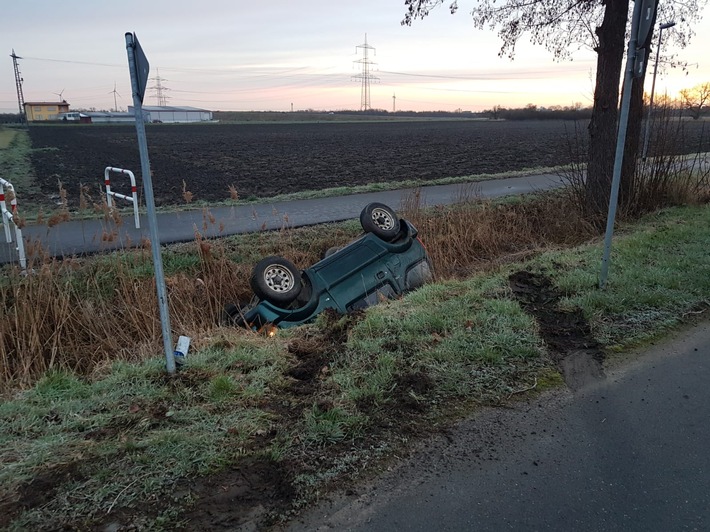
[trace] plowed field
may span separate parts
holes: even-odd
[[[511,122],[509,121],[447,121],[348,123],[148,125],[147,133],[156,205],[184,204],[183,189],[192,193],[193,199],[214,202],[230,198],[230,185],[235,188],[240,198],[268,197],[291,192],[415,179],[430,179],[486,173],[495,173],[568,163],[570,159],[568,144],[575,136],[575,122],[549,121]],[[30,127],[33,148],[32,163],[42,193],[33,202],[53,204],[60,180],[67,191],[70,205],[78,205],[80,185],[88,185],[91,196],[97,197],[103,182],[103,170],[107,166],[131,169],[140,180],[140,162],[134,125],[71,125]],[[695,151],[699,143],[694,139],[681,151]],[[581,136],[586,135],[586,123],[577,123]],[[111,181],[120,190],[121,178],[116,178]]]

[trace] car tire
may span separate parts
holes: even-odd
[[[233,303],[230,303],[224,306],[223,312],[223,316],[225,321],[230,322],[236,321],[236,319],[241,315],[241,310],[239,306]]]
[[[272,256],[263,259],[255,265],[250,282],[251,288],[260,299],[282,306],[290,304],[297,298],[302,288],[300,272],[292,262],[282,257]]]
[[[405,290],[408,291],[416,289],[433,280],[433,270],[430,262],[428,259],[424,259],[413,267],[406,273],[405,280]]]
[[[326,258],[332,255],[341,249],[341,246],[333,246],[329,248],[323,253],[323,254],[322,258]]]
[[[222,324],[230,326],[236,325],[241,327],[243,324],[243,309],[238,305],[234,303],[230,303],[224,306],[222,317]]]
[[[374,202],[367,205],[362,211],[360,217],[360,222],[363,229],[366,233],[372,233],[386,241],[391,241],[399,234],[400,228],[399,219],[393,209],[381,203]]]

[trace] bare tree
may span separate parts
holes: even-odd
[[[589,129],[589,141],[586,190],[588,207],[599,215],[606,211],[613,170],[619,102],[619,85],[625,48],[627,26],[629,22],[629,0],[475,0],[470,12],[475,28],[497,30],[502,43],[499,55],[513,58],[518,41],[526,34],[532,43],[544,46],[551,52],[556,60],[568,59],[580,48],[592,48],[597,54],[597,63],[593,109]],[[679,28],[669,40],[683,46],[693,33],[690,24],[699,18],[699,1],[704,5],[707,0],[689,0],[691,1],[661,6],[659,14],[665,20],[676,18],[683,22],[683,28]],[[635,161],[638,150],[643,101],[643,78],[632,86],[631,135],[627,135],[626,154]],[[442,4],[447,0],[404,0],[406,11],[402,24],[410,25],[414,20],[425,18],[433,8]],[[453,14],[458,10],[458,2],[454,0],[448,7]],[[650,35],[647,44],[647,58],[650,54]]]
[[[699,119],[703,109],[710,100],[710,82],[705,82],[689,89],[680,90],[681,102],[682,107],[688,111],[691,117],[695,120]]]

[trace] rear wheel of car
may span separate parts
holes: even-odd
[[[379,203],[371,203],[362,210],[360,217],[360,221],[364,232],[372,233],[384,240],[389,241],[393,239],[399,234],[400,228],[399,220],[394,210],[386,205]]]
[[[287,305],[296,299],[302,288],[300,272],[293,263],[282,257],[272,256],[263,259],[255,265],[250,282],[251,288],[259,298],[279,305]]]

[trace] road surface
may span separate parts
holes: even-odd
[[[489,409],[459,425],[449,434],[432,439],[417,454],[373,484],[356,490],[355,496],[335,496],[294,523],[289,530],[416,531],[499,531],[503,530],[588,531],[645,531],[710,530],[710,385],[710,323],[704,322],[655,347],[607,373],[607,379],[573,394],[565,390],[507,408]]]
[[[416,189],[403,189],[314,199],[296,200],[211,208],[209,217],[203,210],[161,213],[157,217],[161,244],[194,240],[196,231],[209,238],[283,227],[296,227],[357,218],[364,206],[376,200],[398,209],[404,199],[412,195]],[[136,245],[149,237],[149,226],[145,216],[140,217],[140,229],[135,229],[132,214],[124,216],[118,226],[101,220],[81,220],[64,222],[51,228],[46,225],[29,225],[22,229],[25,242],[39,243],[53,258],[94,253]],[[456,203],[474,192],[488,198],[521,194],[559,187],[563,181],[558,175],[542,174],[531,176],[491,180],[472,184],[438,185],[421,188],[421,202],[427,206]],[[4,234],[0,231],[0,264],[17,261],[16,243],[5,244]]]

